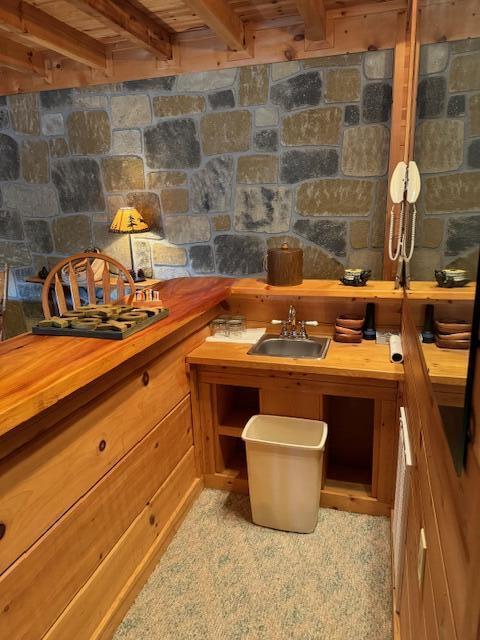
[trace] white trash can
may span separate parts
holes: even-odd
[[[247,423],[242,433],[246,446],[249,487],[253,523],[263,526],[288,531],[304,533],[313,532],[317,523],[321,488],[323,457],[328,428],[324,421],[268,415],[255,415]]]

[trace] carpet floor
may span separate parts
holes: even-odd
[[[297,534],[270,530],[252,524],[248,497],[214,490],[204,490],[196,502],[145,586],[117,630],[113,640],[392,640],[391,618],[392,614],[389,521],[385,518],[354,514],[321,508],[318,525],[313,534]]]

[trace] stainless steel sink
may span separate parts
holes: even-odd
[[[276,335],[264,334],[248,352],[249,355],[264,355],[276,357],[306,358],[321,359],[325,357],[330,342],[330,338],[326,337],[293,338],[281,337]]]

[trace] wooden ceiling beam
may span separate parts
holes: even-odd
[[[314,41],[323,41],[326,37],[326,15],[325,0],[295,0],[297,8],[305,24],[305,36],[307,40]]]
[[[92,67],[101,69],[106,67],[106,61],[105,48],[100,42],[73,28],[31,5],[19,0],[0,0],[0,29],[8,32],[17,34],[27,41],[43,48],[54,51],[70,59]]]
[[[245,37],[244,24],[227,3],[227,0],[183,0],[185,4],[191,8],[202,20],[229,48],[235,51],[241,51],[245,49]]]
[[[46,77],[46,60],[43,54],[32,50],[18,43],[5,39],[3,39],[0,51],[0,65],[22,73],[34,73],[42,77]]]
[[[169,31],[145,10],[140,9],[128,0],[69,0],[73,5],[86,14],[96,18],[120,35],[152,53],[157,57],[163,60],[172,59],[172,50]]]

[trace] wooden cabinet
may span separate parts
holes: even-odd
[[[321,499],[322,506],[330,507],[365,513],[389,515],[393,498],[396,451],[398,434],[397,403],[398,384],[392,381],[379,381],[378,385],[367,384],[361,379],[345,381],[339,377],[337,381],[331,376],[326,380],[320,375],[296,375],[280,371],[248,371],[202,365],[191,367],[194,371],[192,392],[198,431],[201,435],[203,446],[203,466],[206,486],[248,493],[245,448],[240,436],[244,426],[251,416],[259,413],[326,420],[329,430],[324,469],[324,480]]]
[[[0,520],[6,527],[0,542],[0,639],[13,638],[60,640],[71,638],[78,640],[105,637],[120,619],[146,578],[202,486],[196,461],[192,422],[189,378],[185,365],[185,355],[205,338],[205,331],[200,331],[131,373],[102,394],[5,457],[0,463]]]

